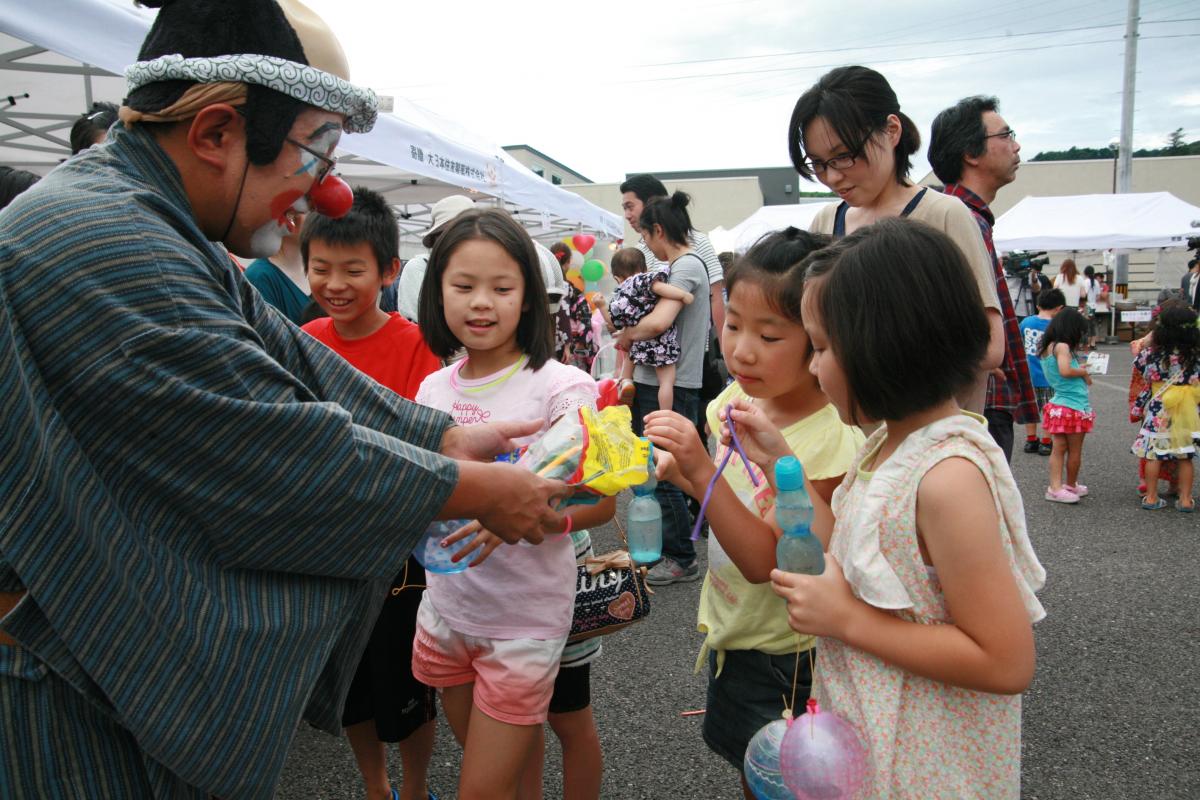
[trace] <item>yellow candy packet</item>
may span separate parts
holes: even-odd
[[[612,496],[627,488],[644,483],[648,476],[649,442],[633,434],[630,408],[620,405],[607,407],[599,411],[589,407],[581,407],[576,414],[566,414],[538,440],[529,446],[518,462],[541,476],[562,481],[575,488],[599,496]]]

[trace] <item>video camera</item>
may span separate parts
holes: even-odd
[[[1032,268],[1041,268],[1050,263],[1045,251],[1017,251],[1003,255],[1003,267],[1007,275],[1024,279]]]

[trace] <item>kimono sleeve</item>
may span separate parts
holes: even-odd
[[[257,327],[270,353],[250,339],[193,328],[151,327],[120,343],[72,383],[77,430],[87,432],[91,459],[137,523],[147,528],[166,523],[154,517],[167,505],[174,520],[201,532],[213,555],[223,566],[352,578],[390,578],[457,483],[457,464],[435,452],[450,421],[446,415],[405,400],[367,378],[327,348],[273,312],[262,317]]]

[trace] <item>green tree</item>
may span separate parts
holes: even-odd
[[[1177,128],[1168,135],[1168,144],[1167,149],[1173,153],[1183,150],[1186,145],[1184,138],[1184,130],[1181,128]]]

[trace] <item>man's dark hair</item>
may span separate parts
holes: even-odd
[[[40,180],[40,176],[28,171],[0,165],[0,209],[7,207],[16,197],[28,189]]]
[[[794,167],[801,176],[812,180],[813,172],[806,162],[805,128],[818,117],[823,118],[848,150],[859,160],[867,161],[864,149],[870,137],[886,127],[888,115],[897,115],[901,125],[900,137],[894,149],[896,181],[905,184],[912,165],[911,156],[920,148],[920,134],[912,120],[902,113],[895,93],[884,76],[872,69],[861,66],[838,67],[825,74],[799,98],[793,110],[788,129],[789,154]]]
[[[639,225],[642,231],[651,231],[654,225],[660,225],[668,241],[685,246],[693,229],[687,209],[690,202],[690,196],[680,190],[669,197],[654,198],[646,204],[639,218]]]
[[[1037,308],[1044,310],[1050,310],[1065,307],[1065,295],[1060,289],[1055,288],[1044,290],[1039,293],[1037,299]]]
[[[115,104],[108,102],[94,102],[89,110],[76,119],[70,131],[69,138],[72,155],[76,154],[96,143],[97,139],[103,139],[110,127],[118,120],[118,108]]]
[[[938,178],[945,184],[957,183],[961,179],[964,156],[977,157],[983,155],[987,148],[986,129],[981,116],[986,112],[997,112],[1000,106],[996,97],[979,95],[966,98],[937,114],[932,124],[930,144],[927,155],[931,166]]]
[[[211,57],[243,53],[273,56],[308,65],[301,42],[275,0],[138,0],[141,5],[160,9],[138,55],[139,62],[170,54],[178,54],[184,57]],[[246,104],[239,109],[246,121],[246,151],[251,163],[261,166],[275,161],[298,114],[307,107],[305,103],[263,86],[248,83]],[[176,102],[195,82],[183,80],[165,80],[147,84],[131,92],[123,104],[142,112],[158,112]]]
[[[350,211],[341,218],[334,219],[312,211],[307,216],[300,235],[299,245],[306,272],[311,244],[314,240],[333,245],[352,246],[366,242],[372,250],[379,273],[384,276],[399,255],[399,236],[396,215],[381,195],[363,186],[353,190],[354,200]]]
[[[463,346],[446,323],[442,295],[442,278],[453,252],[465,242],[482,240],[498,244],[519,265],[524,281],[524,303],[516,334],[517,344],[529,358],[527,368],[538,370],[554,356],[554,328],[548,306],[548,296],[537,253],[532,240],[524,228],[507,213],[497,209],[475,209],[464,212],[447,223],[429,255],[427,269],[419,297],[418,316],[422,335],[432,352],[440,358],[448,358]]]
[[[813,303],[829,339],[829,346],[845,374],[850,407],[846,410],[852,422],[902,419],[943,402],[977,380],[989,339],[989,328],[979,290],[960,248],[945,234],[925,224],[906,218],[887,218],[865,227],[806,258],[804,263],[806,307]]]
[[[652,175],[648,174],[638,174],[629,177],[620,185],[619,189],[621,194],[633,192],[644,204],[655,198],[669,196],[664,184]]]

